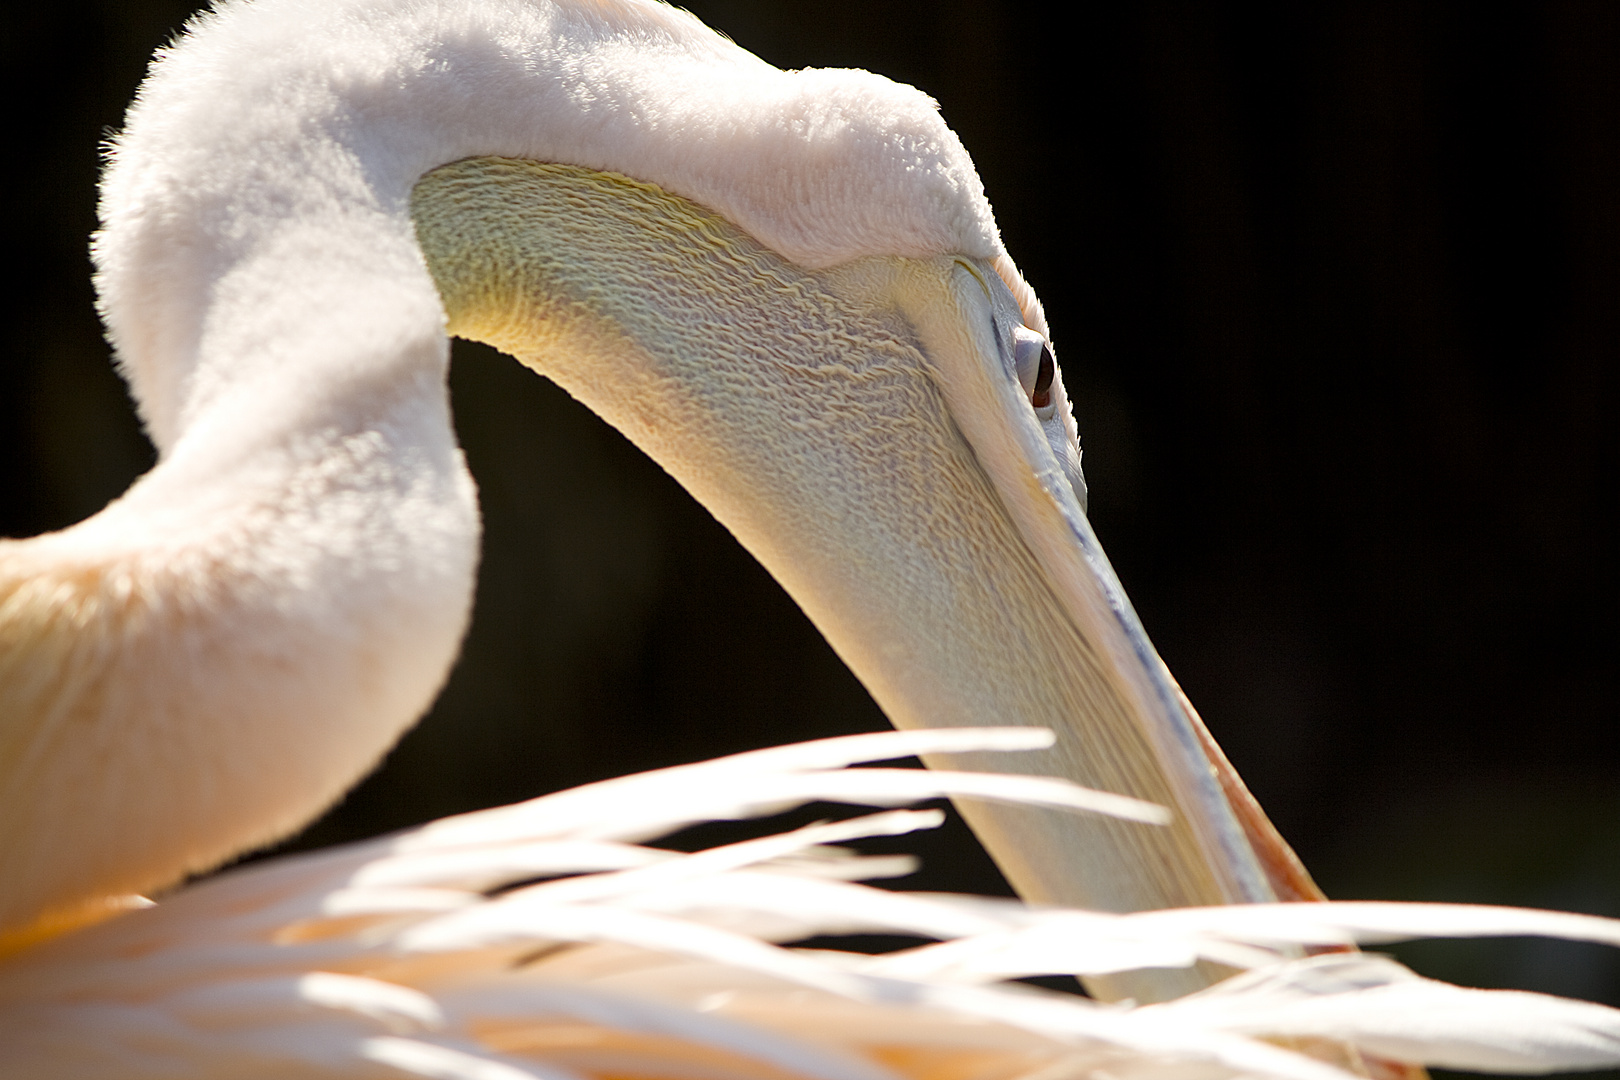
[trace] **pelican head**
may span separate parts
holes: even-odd
[[[26,941],[289,833],[336,800],[428,706],[453,662],[468,616],[479,538],[475,492],[450,426],[445,384],[448,333],[489,341],[554,380],[621,430],[688,488],[782,582],[899,727],[1022,725],[1054,729],[1057,743],[1022,766],[1168,807],[1163,826],[969,802],[965,814],[1025,896],[1115,911],[1310,896],[1310,883],[1234,777],[1149,643],[1087,522],[1078,440],[1044,312],[1003,245],[971,159],[924,94],[863,71],[776,70],[679,11],[649,0],[499,0],[401,5],[390,0],[238,0],[198,19],[156,63],[110,155],[94,249],[102,314],[161,460],[122,498],[78,527],[0,546],[0,877],[0,931]],[[1130,988],[1151,998],[1195,983]]]

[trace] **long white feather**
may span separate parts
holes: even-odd
[[[1012,901],[885,892],[825,874],[825,863],[862,864],[813,846],[905,832],[936,822],[934,812],[885,812],[686,855],[592,838],[615,831],[590,816],[597,809],[622,825],[628,801],[639,829],[678,828],[713,806],[734,817],[775,784],[774,805],[857,793],[858,802],[901,803],[921,792],[908,770],[842,770],[842,765],[930,744],[925,732],[836,740],[648,774],[462,817],[343,849],[252,865],[185,890],[155,906],[50,942],[0,963],[0,1076],[37,1078],[366,1077],[580,1080],[611,1076],[856,1080],[957,1075],[971,1061],[975,1076],[1277,1077],[1292,1080],[1344,1080],[1341,1070],[1258,1039],[1323,1036],[1390,1059],[1525,1073],[1620,1064],[1620,1011],[1545,996],[1465,990],[1421,979],[1388,960],[1349,954],[1287,961],[1278,950],[1288,944],[1443,933],[1542,933],[1616,943],[1620,928],[1614,921],[1507,909],[1385,904],[1299,905],[1119,915],[1031,909]],[[1204,994],[1149,1008],[1112,1007],[993,980],[1033,972],[1085,973],[1189,962],[1208,957],[1255,968]],[[770,943],[861,929],[908,933],[940,942],[879,958]],[[1051,802],[1047,782],[958,777],[963,787]],[[953,748],[1005,742],[1000,734],[954,732]]]
[[[1293,961],[1237,977],[1191,998],[1143,1010],[1173,1015],[1184,1025],[1251,1034],[1342,1040],[1390,1060],[1418,1060],[1444,1068],[1494,1072],[1533,1073],[1610,1067],[1620,1053],[1620,1029],[1613,1009],[1534,993],[1466,989],[1419,977],[1387,957],[1339,954]]]

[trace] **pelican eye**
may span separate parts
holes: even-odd
[[[1038,409],[1047,407],[1051,404],[1050,389],[1055,373],[1055,362],[1048,346],[1043,343],[1040,356],[1039,367],[1034,391],[1031,397],[1032,405]]]
[[[1014,330],[1014,363],[1016,374],[1033,407],[1037,409],[1045,409],[1051,405],[1051,386],[1055,376],[1055,362],[1048,344],[1042,336],[1026,327],[1020,326]]]

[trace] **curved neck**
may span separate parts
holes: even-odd
[[[803,265],[827,265],[879,250],[1000,252],[992,220],[968,158],[922,93],[861,72],[778,72],[669,6],[644,0],[476,0],[401,5],[393,0],[225,0],[157,60],[110,154],[94,248],[100,304],[119,359],[161,456],[159,466],[101,515],[56,535],[0,544],[0,638],[11,644],[0,657],[0,878],[31,883],[0,898],[0,933],[51,909],[71,913],[104,894],[158,887],[296,827],[332,801],[426,708],[454,657],[470,599],[478,529],[473,493],[447,419],[444,313],[417,246],[408,206],[416,179],[444,162],[497,153],[626,169],[708,204]]]

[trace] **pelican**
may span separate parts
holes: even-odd
[[[345,792],[429,706],[453,661],[468,618],[480,528],[473,487],[450,428],[445,386],[448,334],[485,340],[555,381],[631,438],[699,498],[786,587],[899,727],[963,730],[881,745],[952,766],[925,793],[953,795],[1010,880],[1028,900],[1119,913],[1319,899],[1308,877],[1249,796],[1154,652],[1088,526],[1076,435],[1042,307],[1004,248],[968,155],[924,95],[865,72],[777,71],[671,7],[632,0],[431,4],[265,0],[221,4],[156,62],[111,153],[94,251],[103,316],[160,463],[108,509],[69,530],[0,546],[0,945],[13,954],[13,989],[163,922],[124,912],[150,893],[294,831]],[[397,921],[558,867],[423,869],[446,834],[485,849],[510,837],[459,822],[395,846],[287,872],[304,886],[334,864],[420,890],[361,901],[324,881],[274,944],[342,937]],[[1167,1001],[1255,959],[1202,923],[1175,961],[1071,964],[1104,997]],[[651,883],[716,879],[705,868],[670,871],[654,855],[617,849],[573,855],[566,869],[616,871],[632,884],[559,886],[544,894],[547,939],[647,944],[631,921],[568,935],[556,895],[601,889],[645,907]],[[730,793],[715,807],[626,823],[572,820],[569,839],[623,842],[699,817],[759,811],[772,801],[737,779],[735,763],[680,776]],[[1331,945],[1392,930],[1376,917],[1320,916],[1301,929],[1246,933],[1247,947]],[[432,1024],[417,998],[380,998],[340,979],[302,992],[403,1029]],[[753,972],[856,998],[909,969],[862,971],[860,986],[747,952]],[[371,1040],[366,1061],[420,1075],[484,1075],[424,1048]],[[837,829],[711,860],[733,869],[817,849]],[[1244,1046],[1219,1060],[1238,1070],[1300,1070]],[[1023,785],[970,780],[1013,747]],[[1005,1023],[1019,1010],[964,993],[955,1007]],[[431,953],[449,938],[430,920],[399,947]],[[1608,941],[1613,930],[1574,919],[1535,927]],[[978,935],[1023,932],[1022,915],[973,923]],[[731,954],[700,934],[683,949],[711,963]],[[243,910],[230,885],[190,893]],[[483,927],[456,947],[512,946]],[[1096,802],[1053,779],[1127,797]],[[831,924],[885,924],[862,909]],[[862,827],[904,831],[910,817]]]

